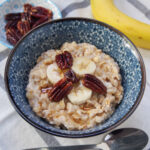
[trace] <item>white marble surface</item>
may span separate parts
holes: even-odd
[[[3,85],[3,80],[1,80],[0,84],[2,85],[0,88],[0,150],[17,150],[34,147],[55,146],[59,144],[61,145],[84,144],[89,144],[98,143],[100,140],[104,135],[100,135],[95,137],[82,139],[68,139],[56,137],[49,135],[38,130],[37,130],[26,122],[19,116],[11,105],[9,101]],[[117,128],[126,127],[131,127],[143,129],[148,135],[150,138],[150,99],[150,50],[147,50],[139,49],[142,56],[143,57],[146,69],[147,80],[146,83],[146,87],[144,95],[140,104],[134,113],[121,125]],[[142,21],[143,20],[149,24],[150,23],[144,15],[132,6],[126,0],[122,6],[122,1],[116,0],[115,1],[116,4],[117,2],[117,7],[127,14]],[[74,10],[74,11],[70,12],[66,17],[78,16],[83,17],[88,17],[92,18],[90,7],[86,7],[88,8]],[[61,10],[70,4],[71,2],[76,1],[82,1],[80,0],[65,0],[65,4],[64,2],[63,4],[64,0],[52,0],[55,1]],[[0,56],[0,79],[2,79],[4,74],[4,70],[7,57],[6,58],[2,58]],[[5,49],[7,48],[1,45],[0,46],[0,53],[6,53],[6,54],[10,51]],[[149,0],[140,0],[142,3],[146,5]],[[145,149],[146,149],[150,148],[150,140],[148,144]],[[58,141],[59,143],[56,142]]]

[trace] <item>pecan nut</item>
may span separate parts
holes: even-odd
[[[101,82],[103,81],[101,81],[96,77],[93,75],[89,74],[85,74],[85,75],[82,81],[83,85],[88,88],[95,92],[102,94],[106,94],[107,93],[107,89],[106,86]]]
[[[48,17],[46,16],[44,16],[42,17],[35,22],[32,27],[33,28],[34,28],[39,25],[47,21],[48,21]]]
[[[68,70],[67,73],[66,71],[64,75],[68,81],[70,81],[74,83],[78,82],[78,79],[76,75],[72,69]]]
[[[48,95],[50,100],[53,101],[58,102],[59,101],[66,96],[68,95],[66,94],[70,94],[68,93],[72,90],[73,86],[72,82],[68,82],[66,78],[64,78],[62,79],[56,83],[53,87],[49,92]]]
[[[24,3],[24,12],[29,13],[30,13],[33,6],[30,4],[26,3],[25,5]]]
[[[57,64],[60,69],[67,69],[71,68],[71,67],[73,63],[73,59],[71,54],[67,51],[66,51],[63,53],[55,56],[57,57],[55,59]]]
[[[17,25],[17,27],[21,34],[24,35],[30,30],[30,23],[27,21],[19,21]]]
[[[26,21],[30,23],[31,23],[31,15],[28,13],[23,12],[21,15],[21,20],[22,22]]]
[[[32,29],[33,27],[33,25],[40,19],[32,16],[31,15],[31,20],[30,25]]]
[[[44,17],[42,16],[47,16],[48,19],[51,19],[53,14],[52,15],[52,11],[47,9],[43,7],[38,7],[40,6],[36,7],[32,7],[31,9],[31,12],[30,12],[32,16],[39,18]]]
[[[8,28],[6,31],[6,36],[8,41],[13,45],[14,45],[18,42],[16,41],[19,41],[22,36],[18,30],[14,28]]]
[[[13,45],[15,45],[16,44],[18,40],[12,33],[8,32],[6,34],[7,39],[9,42],[10,43]]]
[[[10,13],[5,15],[5,19],[6,21],[15,20],[20,20],[21,18],[21,13]]]
[[[15,21],[8,21],[6,25],[5,26],[5,30],[9,29],[10,28],[18,29],[17,28],[17,26],[18,20],[13,20]]]

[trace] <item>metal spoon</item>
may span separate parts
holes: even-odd
[[[66,146],[56,147],[39,148],[31,149],[27,149],[30,150],[141,150],[145,147],[148,142],[148,138],[147,134],[143,131],[139,129],[131,128],[121,128],[123,129],[118,129],[111,132],[107,135],[105,137],[102,143],[101,144],[85,145]]]

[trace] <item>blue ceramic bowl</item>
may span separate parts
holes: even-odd
[[[111,130],[119,125],[123,122],[131,115],[138,105],[143,95],[145,87],[145,69],[143,61],[141,56],[138,50],[128,38],[123,34],[117,30],[110,26],[104,23],[93,20],[82,18],[67,18],[53,21],[40,26],[33,30],[29,33],[18,43],[9,56],[6,66],[5,75],[5,80],[6,86],[11,102],[14,106],[16,110],[24,119],[35,127],[41,130],[54,135],[65,137],[87,137],[97,135]],[[65,42],[71,42],[75,41],[78,43],[86,42],[92,44],[101,49],[115,59],[115,60],[119,65],[121,71],[122,79],[122,83],[124,90],[124,96],[121,102],[116,109],[112,116],[101,125],[98,125],[90,129],[79,131],[71,131],[59,129],[51,125],[47,122],[36,115],[32,110],[25,95],[26,91],[25,91],[28,81],[28,76],[30,71],[34,66],[38,57],[45,51],[49,49],[57,49]]]
[[[7,13],[23,12],[23,6],[25,3],[29,3],[33,5],[34,6],[41,6],[52,10],[53,14],[53,19],[58,19],[62,18],[61,12],[60,11],[56,5],[52,2],[49,0],[5,0],[1,3],[0,1],[0,32],[1,30],[0,39],[0,43],[5,46],[11,49],[13,48],[13,45],[12,45],[7,41],[6,36],[5,27],[6,23],[4,17]]]

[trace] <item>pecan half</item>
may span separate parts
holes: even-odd
[[[40,17],[47,16],[49,20],[50,19],[52,18],[52,11],[48,9],[41,7],[37,6],[39,7],[32,7],[31,10],[30,14],[35,17],[42,18]]]
[[[83,85],[88,88],[95,92],[102,94],[106,94],[107,93],[107,89],[105,85],[96,77],[93,75],[89,74],[85,74],[85,75],[82,81]]]
[[[21,15],[21,20],[22,22],[26,21],[30,23],[31,23],[31,15],[28,13],[23,12]]]
[[[30,23],[27,21],[19,21],[17,25],[17,27],[21,34],[24,35],[30,30]]]
[[[13,20],[15,21],[8,21],[6,25],[5,26],[5,30],[9,29],[10,28],[18,29],[17,28],[17,26],[18,20]]]
[[[6,21],[15,20],[20,20],[21,18],[21,13],[10,13],[5,15],[5,19]]]
[[[78,77],[77,79],[76,75],[72,69],[71,69],[66,72],[64,73],[66,74],[64,74],[67,80],[73,82],[74,83],[78,82]]]
[[[33,25],[40,19],[32,16],[31,15],[31,20],[30,25],[32,29],[33,27]]]
[[[71,68],[71,67],[73,63],[73,59],[71,54],[67,51],[64,52],[64,53],[57,55],[56,55],[55,59],[57,64],[60,69],[67,69]]]
[[[34,28],[39,25],[49,20],[48,19],[48,18],[49,17],[45,16],[39,19],[33,24],[32,28]]]
[[[16,39],[16,38],[12,33],[8,32],[7,31],[6,36],[8,41],[13,45],[15,45],[17,43],[18,39]]]
[[[29,13],[31,10],[33,6],[30,4],[26,3],[25,5],[24,3],[24,12]]]
[[[66,96],[68,95],[66,94],[70,94],[68,93],[72,90],[72,86],[73,88],[72,82],[68,82],[66,78],[64,78],[62,79],[55,84],[48,94],[50,100],[53,101],[58,102],[59,101]]]
[[[6,30],[6,34],[7,40],[12,44],[14,45],[18,42],[16,41],[20,41],[19,40],[22,36],[18,30],[14,28],[9,28]]]

